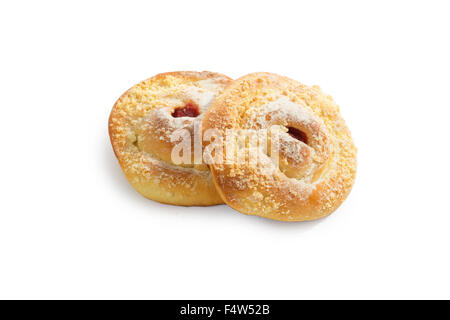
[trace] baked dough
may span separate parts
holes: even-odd
[[[217,129],[219,135],[227,136],[227,128],[239,138],[254,130],[267,129],[267,148],[255,148],[247,141],[226,140],[233,148],[224,148],[225,162],[210,160],[210,166],[216,187],[227,204],[241,213],[284,221],[301,221],[318,219],[332,213],[344,200],[352,188],[356,171],[356,150],[348,129],[339,112],[339,108],[330,96],[325,94],[316,86],[310,87],[288,78],[268,73],[253,73],[237,79],[214,101],[204,117],[202,127],[205,132],[209,129]],[[237,150],[244,151],[244,158],[236,157]],[[273,158],[274,150],[278,150],[278,158]],[[259,161],[248,161],[256,155]]]
[[[109,120],[109,132],[112,145],[123,171],[131,185],[140,193],[146,197],[163,203],[181,205],[211,205],[223,203],[214,186],[210,171],[204,163],[176,164],[172,162],[171,151],[178,141],[171,140],[171,136],[177,129],[186,129],[192,136],[192,142],[196,126],[200,124],[204,113],[216,96],[222,92],[229,83],[231,79],[223,75],[204,71],[206,72],[174,72],[159,74],[132,87],[120,97],[113,107]],[[194,152],[192,147],[192,158]]]

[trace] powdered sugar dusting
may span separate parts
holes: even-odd
[[[246,126],[252,128],[267,129],[272,140],[278,142],[277,149],[279,153],[279,170],[285,175],[290,178],[300,179],[306,182],[313,183],[316,170],[321,168],[321,166],[326,160],[330,152],[330,146],[328,145],[327,132],[322,120],[318,117],[302,102],[296,103],[292,102],[288,97],[283,96],[275,100],[264,105],[246,110]],[[303,131],[309,138],[308,144],[298,140],[288,134],[288,127],[296,128]]]
[[[263,128],[275,124],[285,125],[286,126],[292,123],[300,124],[304,126],[309,126],[313,123],[320,121],[321,120],[314,116],[312,112],[308,111],[305,106],[291,101],[288,97],[282,97],[256,109],[249,109],[250,116],[247,123],[247,124],[251,126],[253,122]]]

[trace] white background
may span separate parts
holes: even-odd
[[[0,298],[204,298],[292,299],[311,298],[450,298],[449,122],[450,110],[450,22],[448,1],[279,1],[79,1],[69,2],[3,1],[0,6],[1,173],[0,230]],[[314,222],[289,224],[242,215],[223,205],[209,208],[167,206],[143,198],[127,183],[113,154],[107,131],[107,118],[116,99],[130,86],[157,73],[180,70],[212,70],[236,78],[250,72],[267,71],[285,75],[310,85],[318,84],[338,102],[359,149],[357,181],[347,201],[330,217]]]

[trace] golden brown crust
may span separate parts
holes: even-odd
[[[222,92],[229,83],[231,79],[223,75],[206,71],[202,72],[183,71],[163,73],[143,81],[129,89],[118,99],[113,108],[109,120],[109,134],[114,151],[124,173],[131,184],[139,193],[146,197],[163,203],[181,205],[211,205],[223,203],[214,186],[211,174],[205,164],[189,165],[178,165],[171,162],[170,152],[174,144],[169,137],[177,129],[182,128],[191,131],[196,124],[201,122],[202,113],[198,118],[181,117],[176,119],[171,116],[173,109],[193,101],[200,106],[200,113],[206,110],[213,99]]]
[[[356,172],[356,150],[347,127],[339,113],[339,109],[330,96],[326,95],[317,86],[309,87],[288,78],[268,73],[253,73],[235,80],[213,103],[203,119],[202,126],[204,131],[214,128],[225,135],[226,129],[273,129],[280,136],[279,163],[273,162],[268,152],[259,154],[261,161],[256,165],[247,161],[243,163],[235,159],[224,163],[214,163],[210,165],[215,184],[224,201],[230,206],[240,212],[283,221],[301,221],[318,219],[332,213],[345,199],[351,190]],[[287,133],[289,127],[303,131],[308,138],[307,142],[296,139]],[[246,150],[246,160],[253,151]],[[245,143],[243,148],[249,148]]]

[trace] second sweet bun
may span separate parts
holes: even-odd
[[[268,73],[253,73],[237,79],[214,101],[204,117],[201,128],[206,132],[210,129],[216,130],[217,137],[233,137],[224,143],[224,160],[214,159],[218,154],[211,155],[209,163],[217,189],[226,203],[233,208],[242,213],[283,221],[298,221],[313,220],[329,215],[343,202],[352,188],[356,171],[356,149],[347,126],[340,114],[339,108],[330,96],[325,94],[316,86],[310,87],[288,78]],[[250,132],[261,132],[266,130],[267,135],[266,140],[267,148],[256,148],[245,139],[240,139]],[[277,158],[272,157],[277,151]],[[258,161],[250,161],[256,157]]]

